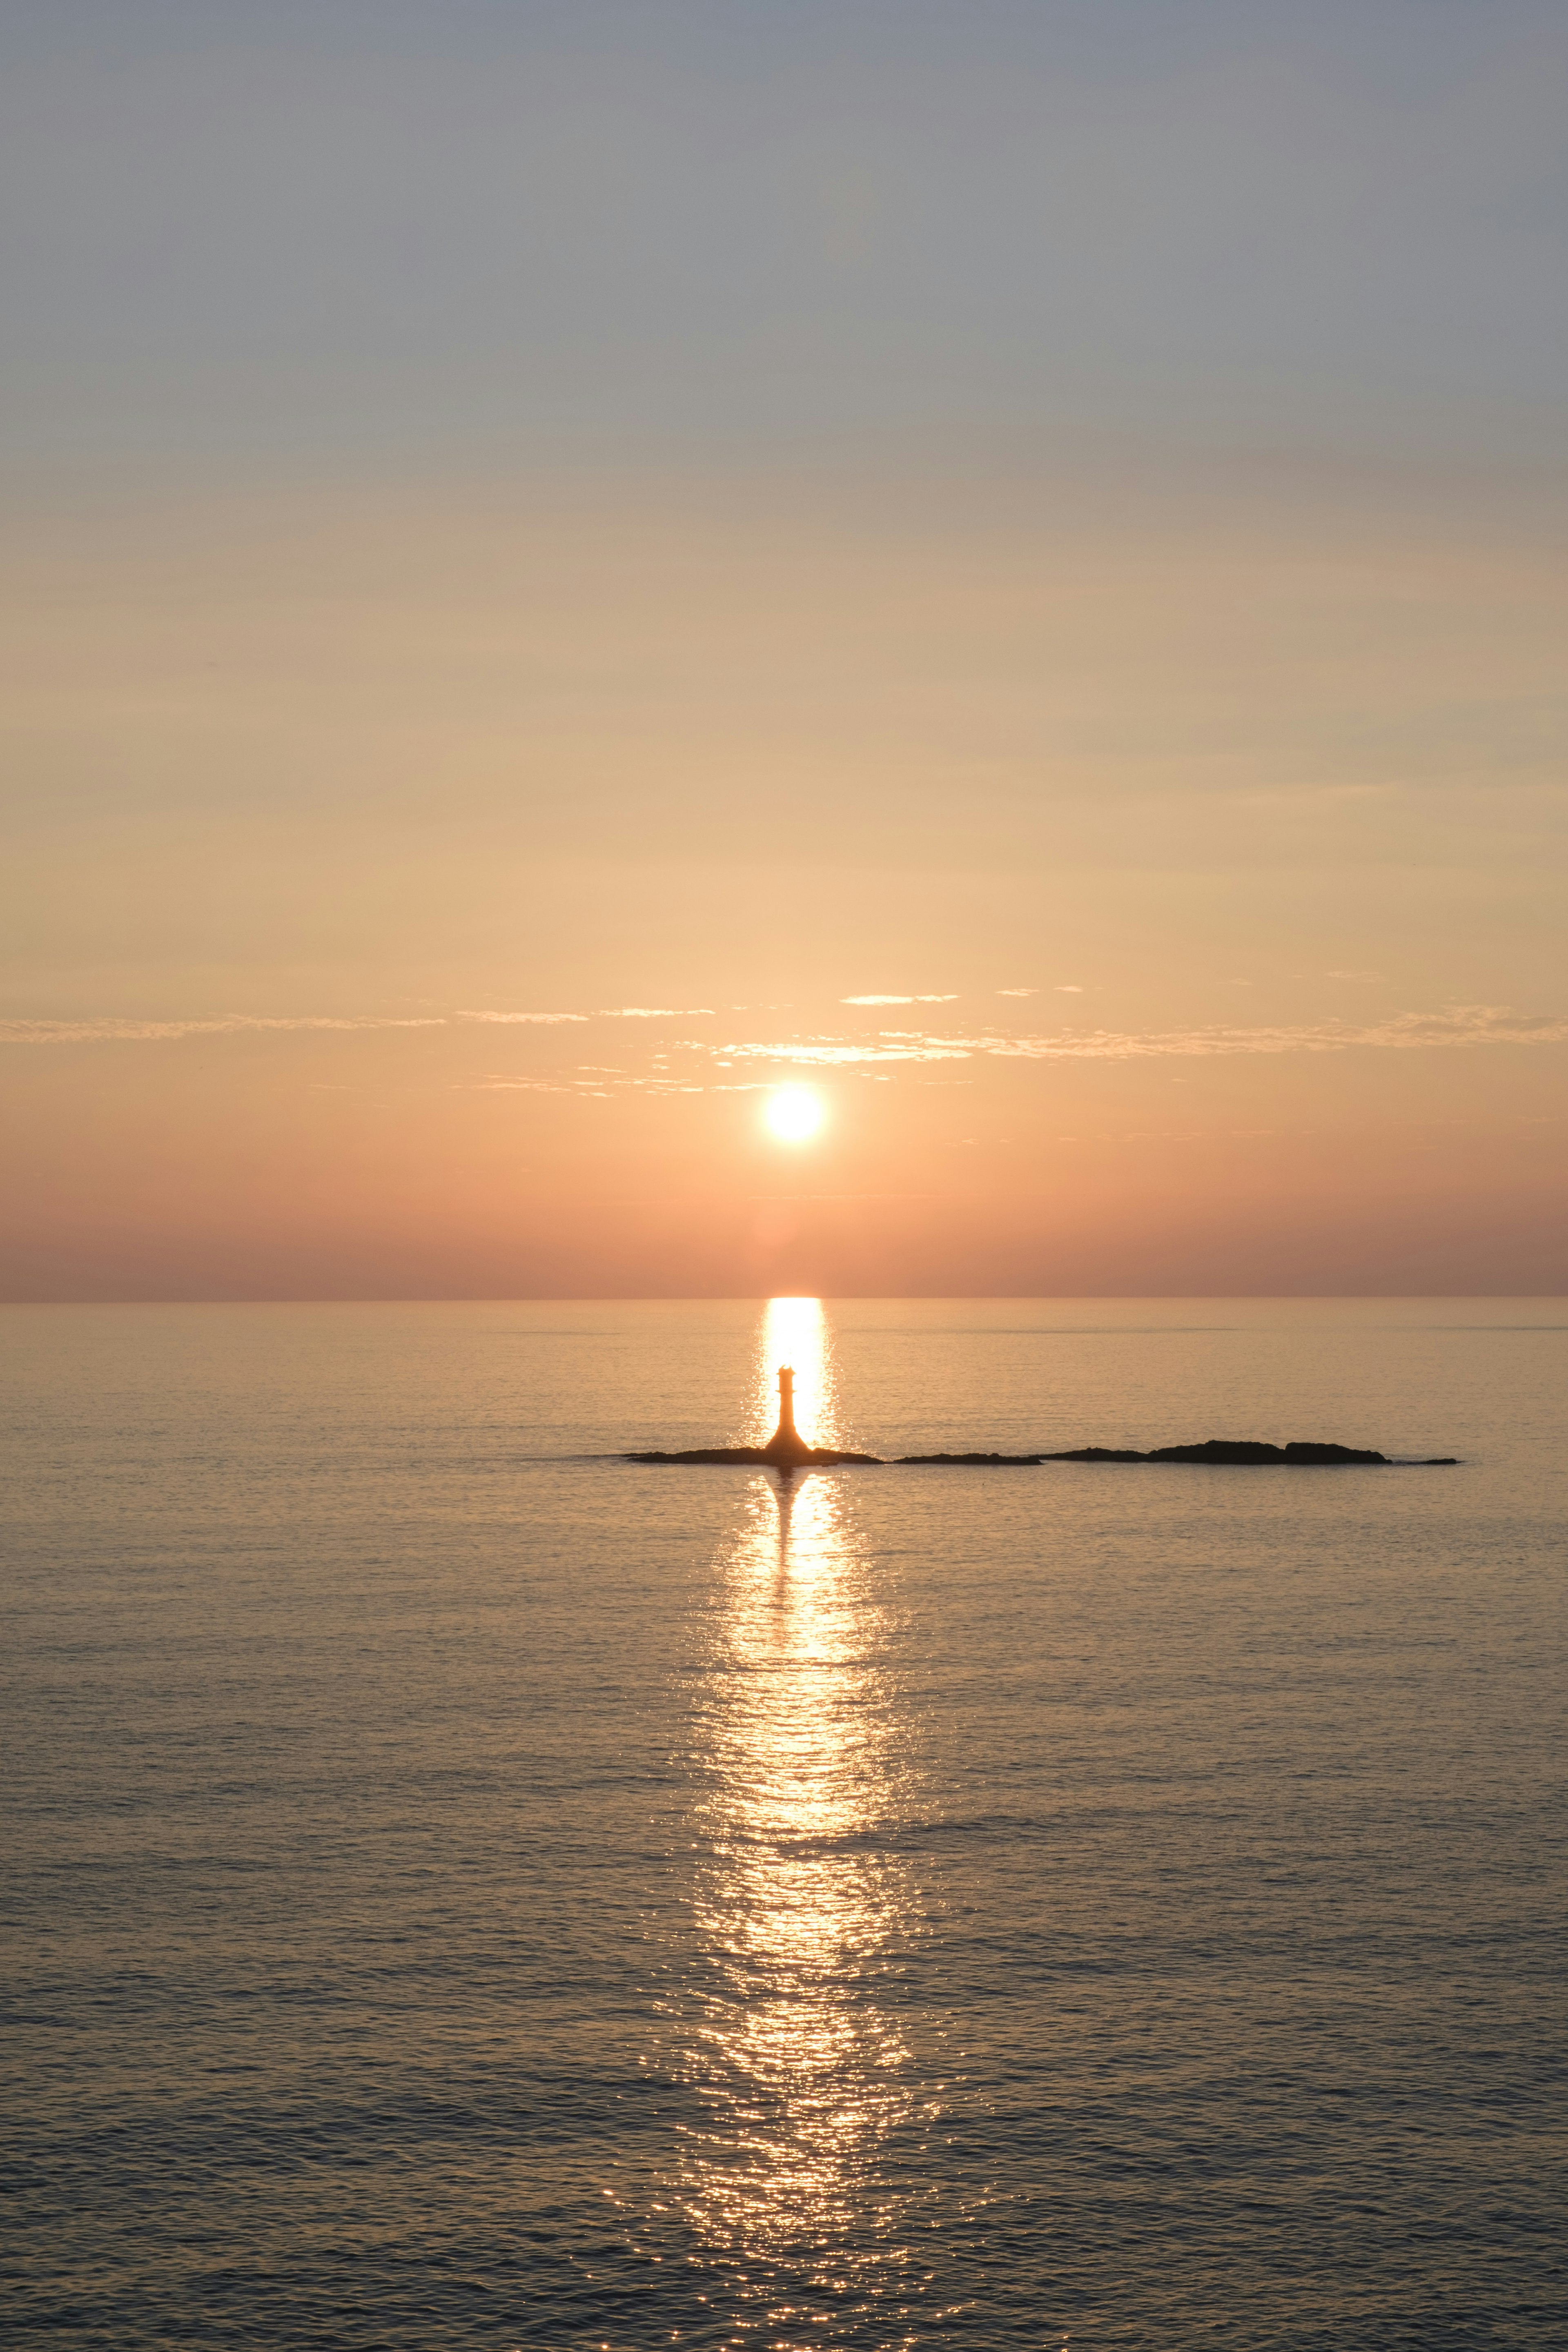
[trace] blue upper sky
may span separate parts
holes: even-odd
[[[411,464],[529,470],[563,462],[742,466],[830,448],[987,467],[1053,461],[1085,445],[1531,463],[1560,451],[1568,270],[1568,11],[1531,0],[636,0],[629,5],[501,0],[11,1],[0,30],[0,300],[6,321],[1,464],[256,469]]]

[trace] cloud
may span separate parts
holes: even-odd
[[[602,1013],[508,1011],[460,1007],[449,1014],[331,1016],[327,1015],[258,1016],[239,1014],[166,1020],[94,1016],[77,1020],[0,1019],[0,1043],[44,1045],[101,1042],[167,1041],[194,1036],[273,1031],[364,1031],[445,1026],[454,1021],[484,1024],[550,1026],[584,1024],[595,1018],[683,1019],[712,1016],[712,1008],[649,1008],[637,1006],[607,1009]]]
[[[926,1061],[969,1058],[974,1047],[971,1041],[946,1041],[912,1034],[907,1038],[893,1032],[890,1041],[863,1044],[818,1039],[807,1041],[729,1044],[719,1050],[731,1060],[765,1060],[821,1066],[905,1061]],[[685,1041],[696,1050],[703,1050],[696,1041]]]
[[[846,997],[838,1001],[847,1006],[875,1007],[919,1003],[939,1003],[957,1002],[956,993],[943,994],[899,995],[895,994],[869,994]]]
[[[459,1020],[490,1024],[551,1025],[585,1023],[595,1019],[625,1019],[655,1020],[713,1017],[713,1007],[660,1008],[632,1005],[614,1008],[599,1008],[593,1012],[513,1012],[460,1009],[454,1017]]]
[[[733,1061],[763,1060],[823,1066],[981,1058],[1053,1060],[1078,1059],[1186,1058],[1259,1055],[1568,1043],[1568,1017],[1521,1014],[1507,1006],[1455,1006],[1435,1013],[1405,1013],[1366,1026],[1335,1019],[1314,1024],[1246,1027],[1227,1024],[1167,1032],[1121,1033],[1103,1030],[1016,1037],[995,1032],[948,1035],[884,1030],[874,1043],[819,1038],[795,1041],[728,1043],[713,1049],[696,1040],[682,1041],[690,1051],[711,1051]]]
[[[1260,1054],[1341,1052],[1356,1048],[1396,1049],[1568,1043],[1568,1017],[1521,1015],[1509,1007],[1456,1006],[1436,1013],[1405,1013],[1366,1027],[1338,1020],[1310,1025],[1247,1028],[1220,1025],[1188,1031],[1130,1034],[1105,1032],[1033,1038],[985,1038],[965,1041],[970,1051],[1001,1057],[1084,1058],[1194,1057]]]
[[[228,1016],[159,1021],[100,1017],[79,1020],[0,1020],[0,1043],[47,1045],[99,1042],[159,1041],[251,1032],[305,1031],[360,1031],[447,1026],[446,1016]]]
[[[1004,997],[1019,998],[1027,998],[1038,992],[1037,988],[1010,988],[996,991],[997,994]]]
[[[1292,1026],[1211,1025],[1194,1029],[1136,1033],[1098,1030],[1013,1036],[995,1031],[952,1034],[884,1030],[868,1041],[826,1036],[767,1041],[674,1040],[670,1049],[702,1055],[721,1064],[763,1062],[825,1068],[990,1058],[1035,1060],[1167,1058],[1568,1044],[1568,1016],[1524,1014],[1509,1006],[1454,1005],[1434,1013],[1404,1012],[1370,1024],[1338,1019]],[[590,1015],[464,1013],[446,1015],[230,1015],[165,1021],[100,1017],[74,1020],[0,1019],[0,1044],[37,1045],[180,1040],[194,1037],[291,1032],[355,1033],[449,1026],[450,1018],[488,1022],[581,1023]],[[476,1081],[480,1087],[521,1086],[554,1091],[549,1081],[515,1079],[496,1074]],[[660,1073],[660,1080],[679,1086],[673,1073]]]
[[[1079,984],[1065,983],[1057,985],[1056,992],[1079,993],[1084,992],[1082,988]]]
[[[585,1013],[567,1012],[510,1012],[459,1009],[455,1017],[463,1021],[489,1024],[549,1025],[584,1022],[590,1017]]]
[[[1383,982],[1385,977],[1380,971],[1330,970],[1324,976],[1342,982],[1371,983]]]

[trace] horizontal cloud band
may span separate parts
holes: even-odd
[[[1075,1032],[1046,1036],[945,1036],[885,1032],[869,1044],[810,1039],[796,1043],[744,1043],[700,1047],[731,1060],[745,1058],[815,1066],[996,1057],[1049,1060],[1226,1055],[1513,1045],[1568,1043],[1568,1018],[1520,1015],[1508,1007],[1464,1006],[1436,1013],[1403,1013],[1367,1026],[1338,1021],[1292,1027],[1215,1026],[1184,1031],[1143,1033]]]
[[[193,1036],[283,1031],[362,1031],[447,1026],[445,1015],[410,1016],[270,1016],[228,1015],[165,1021],[105,1017],[79,1020],[0,1020],[0,1043],[44,1045],[81,1043],[176,1040]]]
[[[316,1015],[264,1016],[237,1014],[162,1020],[100,1016],[79,1020],[18,1019],[0,1020],[0,1043],[37,1045],[178,1039],[194,1036],[257,1032],[305,1031],[353,1031],[444,1027],[458,1023],[553,1025],[585,1023],[593,1019],[689,1019],[710,1016],[712,1008],[662,1008],[624,1007],[591,1013],[574,1012],[527,1013],[459,1010],[454,1013],[413,1016],[378,1015],[338,1016]]]
[[[1140,1034],[1098,1030],[1029,1036],[988,1033],[952,1035],[884,1030],[868,1041],[826,1037],[767,1042],[681,1039],[679,1047],[725,1062],[750,1061],[821,1067],[994,1057],[1039,1060],[1204,1056],[1568,1043],[1568,1017],[1521,1014],[1506,1006],[1467,1005],[1433,1013],[1403,1013],[1367,1025],[1340,1020],[1294,1026],[1217,1026]],[[475,1013],[416,1015],[227,1015],[174,1021],[104,1017],[72,1020],[16,1019],[0,1021],[0,1044],[47,1045],[105,1042],[170,1041],[209,1035],[299,1031],[342,1032],[434,1028],[471,1022],[552,1025],[604,1018],[690,1020],[707,1008],[668,1009],[628,1007],[596,1014]]]

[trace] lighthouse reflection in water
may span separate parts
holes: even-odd
[[[917,1801],[917,1780],[890,1664],[892,1626],[874,1589],[857,1528],[854,1474],[805,1472],[750,1481],[741,1523],[720,1554],[696,1694],[695,1752],[701,1794],[695,1839],[694,1929],[705,1964],[689,2015],[685,2068],[701,2118],[689,2134],[681,2202],[736,2299],[731,2324],[812,2343],[816,2325],[910,2293],[900,2201],[889,2182],[889,2143],[913,2108],[913,2072],[896,2003],[899,1975],[918,1930],[916,1896],[896,1836]],[[823,1315],[816,1299],[773,1300],[759,1332],[753,1402],[757,1427],[769,1433],[778,1363],[795,1365],[801,1429],[809,1443],[837,1444],[844,1436]],[[823,2295],[814,2310],[789,2297]]]

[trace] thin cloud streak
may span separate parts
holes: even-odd
[[[1001,1057],[1055,1058],[1122,1058],[1340,1052],[1357,1048],[1404,1050],[1499,1045],[1546,1045],[1568,1042],[1568,1017],[1521,1015],[1507,1006],[1457,1006],[1436,1013],[1405,1013],[1364,1027],[1339,1020],[1295,1027],[1215,1027],[1139,1035],[1101,1031],[1051,1038],[973,1040],[973,1051]]]
[[[1549,1045],[1568,1042],[1568,1017],[1521,1015],[1508,1006],[1458,1006],[1433,1013],[1405,1013],[1367,1026],[1337,1020],[1297,1026],[1247,1027],[1215,1025],[1193,1030],[1136,1034],[1100,1030],[1030,1037],[992,1034],[950,1036],[884,1032],[879,1042],[864,1045],[817,1039],[794,1043],[731,1043],[719,1049],[730,1059],[768,1060],[820,1066],[894,1061],[920,1062],[978,1057],[1038,1059],[1193,1057],[1517,1045]],[[695,1040],[687,1040],[690,1050],[710,1050]]]
[[[263,1032],[308,1031],[352,1032],[447,1026],[447,1016],[271,1016],[231,1015],[169,1021],[101,1017],[80,1020],[0,1020],[0,1043],[32,1045],[179,1040],[184,1037]]]
[[[711,1049],[698,1040],[682,1041],[690,1050],[710,1051],[729,1060],[763,1060],[816,1066],[844,1066],[870,1063],[968,1059],[978,1048],[974,1041],[945,1041],[917,1036],[891,1043],[858,1044],[821,1039],[793,1043],[742,1043]]]
[[[506,1024],[549,1025],[585,1022],[590,1016],[584,1013],[570,1012],[512,1012],[459,1009],[455,1015],[458,1020],[484,1024]]]
[[[576,1012],[511,1012],[460,1008],[449,1013],[412,1016],[381,1015],[227,1015],[170,1020],[95,1015],[81,1020],[15,1018],[0,1020],[0,1043],[40,1045],[109,1042],[174,1041],[184,1037],[256,1032],[313,1031],[352,1032],[451,1026],[452,1022],[485,1024],[551,1026],[584,1024],[595,1019],[682,1019],[712,1016],[712,1007],[665,1008],[623,1007],[590,1013]]]
[[[714,1017],[714,1007],[662,1008],[634,1005],[611,1008],[599,1008],[593,1012],[513,1012],[491,1010],[458,1009],[453,1016],[457,1020],[496,1024],[552,1025],[585,1023],[596,1019],[626,1019],[652,1020]]]

